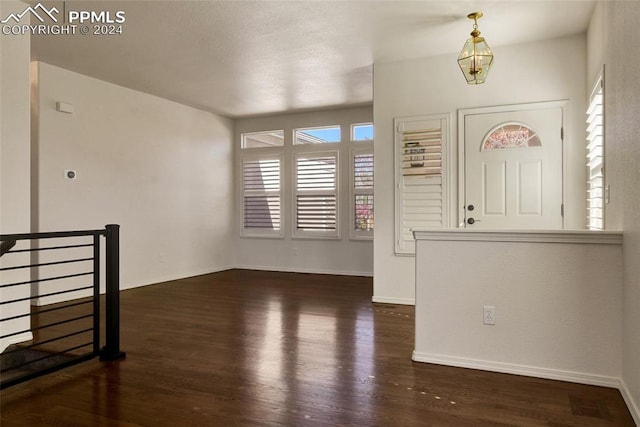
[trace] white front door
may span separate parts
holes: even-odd
[[[476,114],[464,114],[464,223],[467,228],[505,229],[561,229],[563,225],[562,214],[562,128],[563,112],[561,107],[519,110],[513,106],[514,111],[484,112],[480,109]]]

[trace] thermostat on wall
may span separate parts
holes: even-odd
[[[56,102],[56,109],[57,111],[69,114],[73,114],[74,112],[74,106],[71,104],[63,102]]]
[[[75,170],[65,170],[64,174],[66,179],[73,180],[74,180],[77,178],[77,174]]]

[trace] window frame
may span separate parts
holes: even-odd
[[[357,155],[369,154],[373,157],[374,165],[374,180],[375,178],[375,157],[374,153],[373,140],[354,141],[354,146],[350,147],[349,163],[350,189],[349,193],[350,217],[350,225],[349,227],[351,240],[372,240],[374,236],[375,222],[375,196],[374,199],[374,224],[373,229],[364,231],[355,229],[356,217],[356,206],[355,199],[357,195],[369,195],[374,197],[375,181],[371,189],[356,189],[355,182],[355,159]]]
[[[604,66],[596,77],[588,101],[586,128],[587,135],[585,148],[587,160],[586,167],[587,182],[586,201],[587,210],[586,221],[586,228],[590,230],[596,230],[601,231],[606,229],[606,225],[605,221],[606,217],[605,207],[608,202],[608,187],[606,177],[606,152],[605,121],[606,115]],[[595,109],[599,109],[599,113],[594,116],[601,116],[600,123],[600,145],[594,144],[597,139],[592,133],[590,129],[593,123],[592,118]],[[594,158],[601,158],[595,164],[601,168],[599,174],[592,175],[592,169],[591,164]],[[594,196],[591,192],[595,189],[599,189],[599,196]],[[600,210],[600,215],[593,215],[593,208]],[[598,187],[593,183],[599,179],[601,185]],[[601,206],[592,206],[594,201]],[[593,128],[598,128],[597,124]],[[600,226],[596,225],[600,221]]]
[[[395,242],[394,251],[394,256],[415,256],[415,239],[405,239],[404,230],[407,224],[411,225],[412,220],[406,217],[410,214],[405,204],[405,189],[411,187],[411,182],[403,174],[404,148],[404,133],[411,129],[416,130],[425,129],[434,129],[435,122],[440,122],[437,126],[441,134],[441,172],[439,176],[440,182],[436,183],[427,182],[423,185],[441,186],[439,191],[440,197],[440,225],[428,228],[440,229],[449,227],[450,219],[450,206],[451,198],[449,184],[451,176],[449,153],[451,117],[449,113],[427,115],[394,117],[394,190],[395,196],[394,227],[395,231],[394,238]],[[429,177],[428,181],[437,181],[437,176]],[[422,229],[425,226],[417,226]]]
[[[291,239],[324,239],[339,240],[341,237],[341,225],[342,217],[340,213],[341,208],[340,175],[340,150],[338,146],[333,150],[307,150],[300,149],[293,152],[291,158],[292,177],[291,190],[292,194],[291,213]],[[319,195],[334,195],[336,202],[335,210],[336,220],[335,219],[336,226],[334,230],[302,230],[297,228],[298,194],[311,194],[312,193]],[[328,190],[317,190],[313,191],[305,190],[300,191],[298,188],[298,159],[301,157],[314,158],[331,156],[335,158],[335,181],[333,193]],[[310,147],[307,145],[299,145],[296,147]],[[323,149],[327,146],[322,144]],[[319,145],[311,145],[316,147]]]
[[[285,183],[284,176],[284,153],[280,150],[269,153],[262,152],[263,148],[253,148],[249,150],[257,150],[259,151],[243,152],[240,158],[240,237],[263,238],[276,238],[283,239],[285,227],[285,212],[284,203],[285,205],[284,192]],[[244,168],[245,162],[256,161],[262,160],[278,160],[279,164],[279,189],[277,193],[280,199],[280,225],[279,229],[275,229],[245,228],[245,198],[248,194],[244,188],[245,180]],[[273,194],[277,192],[264,190],[264,195]],[[250,190],[250,194],[259,194],[260,192],[254,190]]]
[[[352,123],[350,126],[350,141],[357,144],[360,143],[372,143],[375,139],[375,127],[373,122],[364,122],[360,123]],[[360,126],[366,126],[369,125],[372,127],[373,133],[372,139],[365,140],[361,139],[355,139],[355,133],[354,131],[355,127]]]
[[[336,124],[332,125],[315,126],[307,127],[294,128],[292,134],[292,147],[325,147],[335,145],[339,145],[343,140],[343,130],[341,124]],[[324,141],[320,143],[316,144],[301,144],[297,143],[297,135],[299,131],[312,130],[331,129],[336,128],[339,130],[340,138],[336,141]]]
[[[273,130],[259,131],[249,132],[245,132],[241,133],[240,138],[240,148],[242,151],[247,150],[261,150],[280,149],[284,148],[285,144],[285,129],[275,129]],[[247,136],[251,135],[266,134],[275,133],[278,132],[282,132],[283,141],[282,145],[267,146],[261,147],[245,147],[245,141]]]

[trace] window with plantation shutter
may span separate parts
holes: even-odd
[[[444,169],[448,132],[448,115],[427,116],[398,118],[394,120],[395,134],[396,174],[396,254],[415,254],[415,245],[412,232],[415,229],[442,228],[447,225],[447,184]]]
[[[592,92],[590,99],[590,104],[587,113],[587,176],[588,180],[587,193],[587,227],[591,230],[604,230],[604,222],[605,181],[604,170],[604,87],[602,75],[600,75]]]
[[[295,186],[294,202],[295,220],[294,237],[339,237],[338,206],[338,188],[337,184],[338,156],[337,152],[317,152],[315,153],[296,153],[295,158],[295,176],[294,180]]]
[[[373,194],[374,188],[374,162],[373,147],[367,148],[353,149],[351,157],[352,161],[352,184],[351,188],[352,212],[352,217],[351,238],[373,238],[374,214]]]
[[[242,162],[243,172],[243,235],[282,235],[281,218],[281,206],[282,202],[281,185],[281,159],[277,157],[245,157]]]

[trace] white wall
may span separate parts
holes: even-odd
[[[30,39],[28,35],[0,35],[0,234],[25,233],[30,231],[30,109],[29,89],[30,85],[29,73]],[[0,300],[5,301],[29,296],[29,286],[0,289]],[[13,283],[29,280],[29,270],[0,272],[2,283]],[[2,306],[2,318],[18,315],[29,311],[29,301]],[[30,326],[27,319],[0,323],[0,335],[26,329]],[[10,13],[23,11],[26,5],[17,1],[1,1],[0,6],[0,17],[6,16]],[[0,265],[4,266],[28,264],[29,257],[16,254],[3,256]],[[0,342],[0,352],[8,344],[30,338],[30,333],[22,336],[16,336]]]
[[[359,107],[259,117],[235,120],[234,145],[236,149],[236,224],[234,230],[236,248],[235,265],[240,268],[355,275],[371,275],[373,271],[373,244],[371,240],[351,240],[349,236],[350,215],[349,202],[349,179],[339,180],[341,204],[340,208],[341,238],[336,240],[292,239],[292,182],[293,171],[284,167],[284,202],[282,210],[284,217],[284,238],[260,238],[240,237],[242,215],[240,195],[242,180],[240,158],[241,133],[283,129],[285,133],[285,145],[284,149],[285,165],[291,164],[292,154],[291,145],[292,133],[294,128],[334,125],[342,125],[343,141],[339,144],[340,168],[343,177],[348,177],[349,163],[349,124],[368,122],[372,122],[372,107]],[[336,149],[337,145],[332,144],[328,149]],[[293,255],[296,247],[298,255]]]
[[[587,32],[587,96],[589,96],[593,84],[603,66],[607,40],[606,25],[606,3],[601,1],[596,3],[589,24]]]
[[[495,233],[465,230],[425,233],[417,246],[416,335],[414,360],[616,387],[620,378],[622,285],[621,276],[621,235],[610,236],[592,232],[572,233],[521,233],[513,232]],[[495,307],[495,325],[483,325],[483,309],[484,305]]]
[[[565,228],[585,228],[585,177],[584,154],[586,97],[585,93],[586,37],[582,35],[530,44],[494,48],[495,64],[485,84],[478,86],[467,86],[457,65],[455,54],[393,63],[374,64],[374,121],[376,128],[375,153],[375,197],[376,221],[374,245],[374,302],[414,303],[414,259],[409,257],[394,256],[393,117],[442,113],[452,114],[452,155],[453,176],[457,177],[457,109],[567,99],[565,124]],[[457,211],[457,182],[454,178],[450,186],[452,203],[450,211],[454,216]],[[453,217],[451,223],[457,223]]]
[[[637,424],[640,425],[640,249],[640,146],[637,139],[640,134],[640,121],[637,116],[640,109],[640,81],[636,73],[640,66],[640,58],[628,53],[637,52],[637,42],[634,37],[637,33],[637,24],[640,20],[640,2],[615,1],[606,3],[605,16],[605,26],[601,36],[606,43],[605,66],[606,80],[605,109],[606,178],[611,187],[611,204],[607,206],[607,227],[622,228],[624,236],[623,257],[622,375],[624,395]]]
[[[29,71],[30,39],[28,35],[1,35],[0,40],[0,161],[1,180],[0,185],[0,229],[3,234],[29,232],[30,189],[30,105],[29,90],[30,86]],[[0,6],[0,16],[4,16],[12,12],[21,12],[26,7],[25,3],[14,1],[1,1]]]
[[[75,73],[40,62],[37,67],[38,80],[37,125],[33,156],[37,165],[33,177],[34,231],[54,231],[101,228],[110,223],[120,224],[121,262],[121,288],[127,288],[226,269],[232,266],[233,226],[232,121],[216,115]],[[70,115],[55,110],[57,100],[72,104],[76,112]],[[63,173],[68,169],[77,170],[77,180],[66,180]]]

